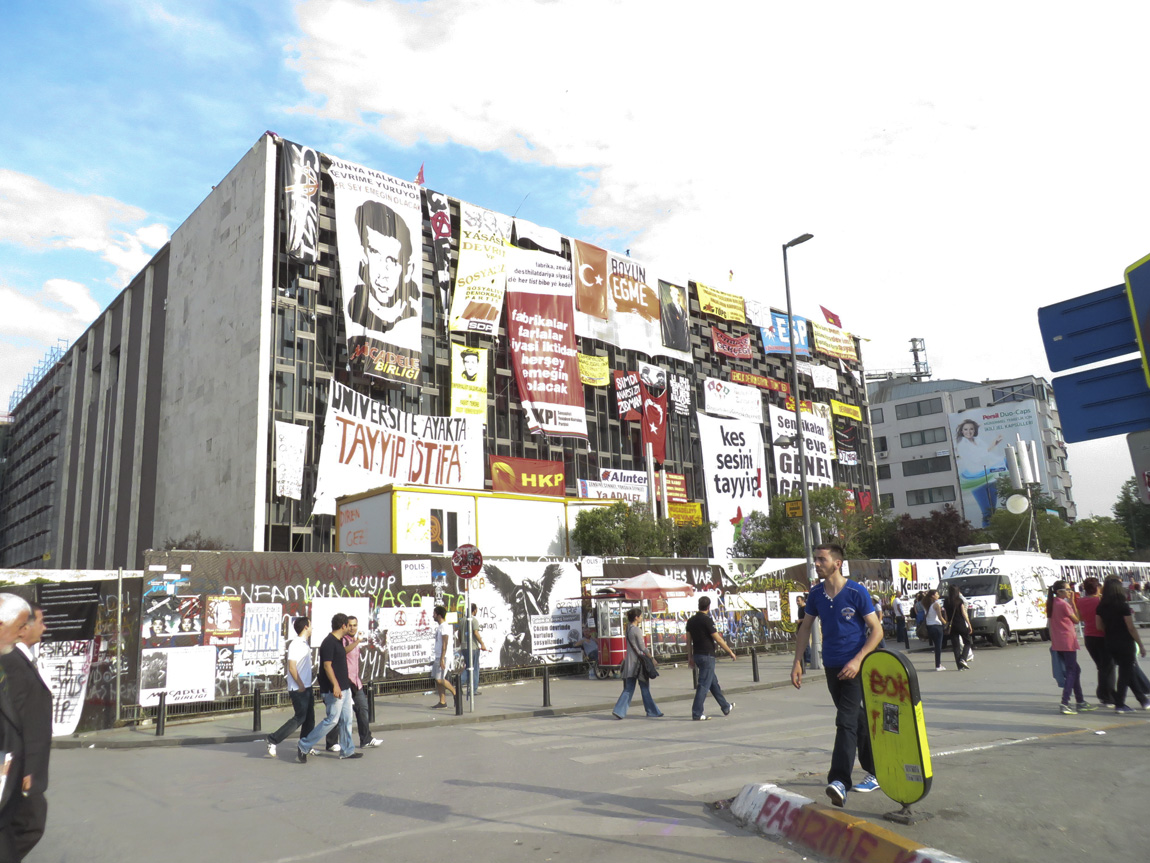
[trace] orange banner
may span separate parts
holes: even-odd
[[[785,382],[742,371],[732,370],[729,378],[732,383],[747,384],[768,390],[775,391],[785,394],[790,394],[790,386]]]

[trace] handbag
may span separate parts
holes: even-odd
[[[643,670],[649,679],[654,679],[658,677],[660,673],[652,657],[643,654],[640,658]]]

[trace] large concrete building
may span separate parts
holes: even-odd
[[[450,408],[450,337],[434,284],[431,219],[423,207],[421,380],[397,385],[366,376],[349,359],[339,273],[333,189],[326,156],[320,169],[316,261],[307,263],[287,253],[288,216],[282,172],[285,142],[269,134],[261,137],[94,323],[12,406],[4,484],[0,492],[0,567],[140,568],[144,551],[197,533],[227,548],[261,551],[332,551],[334,518],[311,512],[330,384],[334,380],[409,414],[447,416]],[[562,461],[568,495],[575,495],[579,479],[596,478],[600,469],[646,469],[638,424],[620,420],[610,387],[584,386],[588,441],[529,434],[513,376],[507,334],[502,322],[492,335],[454,334],[455,342],[491,348],[485,439],[488,454]],[[611,370],[633,369],[647,360],[694,381],[693,405],[701,409],[704,377],[730,379],[733,361],[712,351],[712,326],[731,336],[758,338],[758,328],[702,313],[694,289],[689,296],[691,362],[649,357],[628,349],[582,337],[580,351],[606,358]],[[834,387],[803,377],[799,397],[825,403],[831,396],[859,410],[857,461],[835,463],[833,482],[860,493],[875,489],[861,363],[834,361]],[[669,418],[666,469],[684,475],[690,498],[705,501],[698,431],[692,414]],[[305,426],[308,431],[300,500],[275,494],[275,421]],[[789,357],[757,351],[737,367],[760,383],[790,381]],[[451,198],[451,266],[458,263],[459,202]],[[765,401],[782,404],[781,392],[764,387]],[[770,455],[769,425],[762,425],[763,443]]]
[[[1017,437],[1036,442],[1041,486],[1057,503],[1070,521],[1077,517],[1066,451],[1053,391],[1048,381],[1034,376],[978,382],[960,380],[921,380],[907,376],[869,382],[870,410],[881,504],[895,513],[921,517],[950,503],[976,527],[983,527],[997,495],[991,488],[999,476],[1006,476],[1003,461],[1006,446],[1017,448]]]

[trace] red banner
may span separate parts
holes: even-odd
[[[601,248],[572,239],[576,308],[581,312],[603,320],[607,320],[607,252]]]
[[[731,337],[712,326],[713,346],[715,352],[735,359],[748,360],[752,359],[751,336]]]
[[[644,451],[649,442],[652,446],[653,458],[657,463],[665,462],[665,452],[667,420],[667,374],[661,367],[639,362],[640,386],[643,412],[641,431]]]
[[[565,476],[563,463],[555,461],[518,458],[491,455],[489,458],[494,492],[543,495],[565,497]]]
[[[785,382],[738,370],[731,370],[729,376],[730,382],[735,383],[752,385],[767,390],[779,392],[785,395],[790,393],[790,385]]]
[[[614,371],[613,375],[616,395],[618,416],[620,420],[635,421],[641,418],[642,397],[640,391],[639,376],[638,372],[626,371]]]

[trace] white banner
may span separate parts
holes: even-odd
[[[811,375],[815,387],[838,391],[838,376],[836,368],[815,364],[811,364]]]
[[[283,659],[285,648],[282,625],[283,612],[281,603],[258,603],[250,602],[245,604],[241,643],[234,655],[238,674],[261,675],[275,675],[283,673]]]
[[[708,516],[708,520],[717,524],[712,530],[712,550],[714,558],[729,559],[733,556],[734,543],[741,532],[743,519],[754,511],[768,512],[768,496],[764,486],[765,476],[764,449],[759,424],[743,420],[723,419],[711,417],[701,412],[695,412],[703,458]]]
[[[763,421],[761,390],[755,387],[741,385],[707,377],[704,382],[704,408],[709,414],[747,420],[761,425]]]
[[[83,708],[91,665],[98,646],[97,640],[71,640],[56,642],[41,642],[38,653],[36,664],[40,674],[52,694],[52,736],[66,736],[75,732]]]
[[[304,464],[308,431],[306,426],[283,422],[276,420],[275,425],[276,463],[276,492],[278,496],[299,500],[301,496]]]
[[[196,646],[153,649],[142,649],[141,656],[139,702],[143,706],[156,705],[161,692],[167,692],[166,704],[186,703],[215,700],[216,647],[210,646]]]
[[[483,424],[479,418],[455,417],[429,417],[406,413],[332,381],[317,479],[314,514],[334,515],[336,498],[392,484],[427,486],[449,486],[459,489],[482,489],[484,485],[484,459]]]
[[[627,483],[593,481],[580,479],[578,483],[578,494],[579,498],[600,499],[616,499],[644,503],[648,502],[648,493],[645,481],[642,485]]]
[[[805,411],[802,415],[804,443],[806,451],[806,475],[808,489],[833,485],[832,461],[834,453],[831,424],[829,417],[823,417]],[[785,495],[800,489],[800,466],[797,460],[797,440],[794,447],[773,446],[774,465],[779,495]],[[798,434],[793,412],[773,405],[769,405],[771,439],[777,439],[781,436],[794,437]]]
[[[745,311],[747,323],[759,327],[770,327],[772,324],[770,305],[754,300],[748,299],[744,299]]]
[[[450,330],[493,334],[497,329],[505,291],[507,268],[506,262],[512,233],[512,218],[465,202],[460,202],[461,235],[456,280],[450,310]]]

